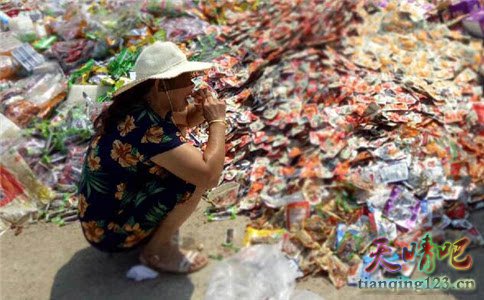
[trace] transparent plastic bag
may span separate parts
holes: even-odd
[[[0,80],[5,79],[7,79],[14,76],[16,71],[16,67],[13,60],[8,56],[0,55]]]
[[[15,151],[8,151],[0,154],[0,234],[12,226],[20,226],[28,220],[32,214],[36,213],[38,209],[52,200],[54,195],[52,190],[41,183],[21,156]]]
[[[35,84],[25,93],[25,98],[37,105],[41,105],[45,103],[64,91],[66,87],[66,83],[64,75],[59,72],[57,73],[47,73],[37,76]]]
[[[235,255],[219,263],[214,269],[205,297],[206,300],[215,300],[219,299],[228,300],[242,300],[246,299],[255,300],[262,299],[285,300],[289,300],[295,287],[295,279],[301,275],[296,264],[286,257],[281,251],[279,245],[257,245],[243,249]]]

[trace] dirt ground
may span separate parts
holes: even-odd
[[[22,299],[180,299],[203,299],[210,277],[211,272],[217,261],[212,259],[209,266],[197,273],[188,276],[180,275],[161,274],[157,279],[136,283],[125,278],[126,271],[137,262],[137,253],[108,255],[91,248],[82,235],[79,222],[62,227],[43,223],[27,226],[19,236],[14,236],[13,232],[9,231],[0,237],[0,277],[0,297],[5,300]],[[436,274],[448,275],[453,281],[457,278],[475,278],[478,290],[472,293],[454,292],[448,295],[442,292],[424,293],[409,292],[396,294],[390,291],[369,293],[352,287],[345,287],[337,291],[326,277],[311,278],[298,283],[296,288],[312,290],[327,299],[348,299],[352,298],[376,300],[381,299],[430,299],[434,300],[445,299],[484,299],[484,251],[481,247],[470,252],[474,260],[474,266],[471,272],[462,273],[450,270],[440,264]],[[244,217],[220,222],[208,223],[203,215],[205,204],[200,206],[195,214],[181,229],[185,245],[195,245],[199,242],[204,243],[204,252],[213,255],[221,254],[228,256],[232,250],[223,249],[222,245],[227,228],[235,228],[235,241],[240,245],[243,238],[245,222]],[[471,221],[479,227],[480,231],[484,233],[484,210],[471,215]]]

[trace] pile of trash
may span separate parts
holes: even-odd
[[[426,12],[407,3],[364,4],[353,1],[302,1],[292,4],[277,0],[269,6],[261,6],[256,13],[236,14],[226,24],[234,24],[224,36],[232,51],[217,61],[228,70],[219,81],[215,73],[207,75],[230,106],[224,180],[240,183],[239,198],[218,196],[208,215],[211,221],[232,218],[235,211],[248,214],[252,220],[246,231],[245,245],[283,242],[283,248],[296,260],[305,276],[325,272],[336,287],[355,283],[355,279],[364,277],[374,238],[383,237],[389,241],[394,255],[431,231],[435,244],[467,237],[473,246],[484,246],[484,240],[474,225],[468,221],[469,212],[483,207],[482,189],[483,103],[482,76],[479,72],[483,50],[482,41],[450,29],[444,24],[426,21]],[[416,262],[407,262],[400,274],[410,276],[415,268]],[[383,271],[379,270],[370,276],[377,278],[383,277]],[[395,255],[391,259],[402,264],[402,257]]]
[[[111,93],[133,78],[130,71],[142,47],[157,40],[173,40],[192,60],[215,61],[216,67],[206,73],[205,80],[227,104],[226,160],[220,186],[207,196],[212,206],[206,213],[210,221],[223,220],[244,213],[251,218],[244,240],[245,245],[280,243],[283,250],[297,265],[304,276],[326,273],[337,288],[363,277],[374,239],[384,237],[395,252],[431,232],[435,242],[468,238],[473,246],[484,246],[483,237],[468,220],[469,212],[483,207],[483,143],[484,125],[482,41],[434,20],[438,8],[429,1],[324,1],[310,0],[288,1],[188,1],[182,2],[160,1],[130,1],[131,7],[116,1],[94,1],[89,4],[76,4],[71,1],[30,1],[27,9],[21,1],[2,5],[2,26],[8,25],[9,31],[1,32],[3,42],[0,47],[1,155],[2,196],[0,204],[2,227],[19,226],[37,210],[47,219],[62,224],[76,219],[75,184],[79,178],[84,152],[92,132],[92,121],[109,102]],[[208,136],[206,127],[202,126],[189,132],[193,145],[203,148]],[[417,265],[407,263],[401,274],[409,277]],[[384,275],[381,269],[370,275],[376,279]],[[398,255],[391,258],[396,262],[403,260]]]

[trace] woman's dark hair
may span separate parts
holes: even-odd
[[[151,89],[155,81],[156,80],[151,79],[143,82],[112,98],[112,102],[109,107],[102,112],[95,120],[94,125],[98,133],[107,132],[116,127],[118,123],[124,119],[128,113],[133,111],[136,106],[143,105],[147,100],[147,96]]]

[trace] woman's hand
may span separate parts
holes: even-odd
[[[216,119],[225,120],[226,112],[226,107],[225,102],[218,99],[215,94],[211,93],[208,89],[201,89],[195,93],[194,97],[195,99],[195,103],[201,104],[203,113],[205,120],[209,122]]]
[[[209,135],[206,150],[202,153],[188,142],[181,146],[153,157],[152,161],[165,168],[177,176],[204,189],[212,188],[217,185],[224,165],[225,143],[225,126],[220,126],[221,123],[217,122],[210,125]],[[223,101],[216,99],[209,90],[205,90],[195,92],[193,97],[200,103],[203,115],[206,121],[221,120],[225,120],[226,106]]]

